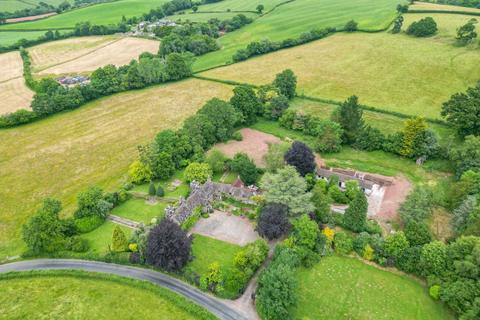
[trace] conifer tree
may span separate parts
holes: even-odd
[[[148,192],[150,196],[155,196],[156,194],[156,189],[154,184],[153,181],[151,181],[149,186],[149,190]]]
[[[116,225],[114,231],[113,230],[112,243],[112,250],[116,252],[122,252],[126,250],[128,244],[127,239],[124,232],[121,230],[120,226]]]
[[[362,118],[363,112],[360,108],[358,102],[358,96],[351,96],[344,102],[343,102],[339,108],[338,119],[343,130],[343,141],[347,144],[351,144],[355,143],[358,137],[362,130],[364,123]]]
[[[355,232],[360,232],[365,230],[366,224],[366,220],[368,208],[368,204],[367,199],[363,191],[358,191],[357,194],[346,210],[344,216],[344,223],[345,227]]]

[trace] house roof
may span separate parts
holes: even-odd
[[[350,170],[335,168],[321,167],[317,169],[317,175],[328,178],[334,175],[339,176],[339,181],[344,182],[351,180],[356,180],[362,188],[368,189],[372,189],[375,184],[382,186],[388,186],[392,184],[392,180],[387,177],[382,177],[366,173]]]

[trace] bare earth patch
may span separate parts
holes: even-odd
[[[15,79],[9,80],[5,82],[0,82],[0,115],[13,112],[20,109],[30,109],[30,104],[34,94],[28,87],[26,87],[24,79],[21,77]]]
[[[11,52],[0,54],[0,66],[2,67],[2,71],[0,73],[0,82],[2,82],[23,76],[23,64],[22,60],[18,51]]]
[[[397,216],[398,210],[400,206],[405,200],[409,193],[412,188],[411,183],[404,177],[395,177],[392,185],[386,188],[383,200],[378,213],[377,216],[378,219],[384,222],[396,220]]]
[[[133,59],[138,59],[138,57],[141,53],[146,52],[157,53],[159,48],[159,42],[154,40],[150,40],[138,38],[132,38],[128,37],[111,43],[98,49],[72,60],[50,67],[39,72],[40,75],[54,75],[90,72],[100,67],[110,64],[118,66],[126,65]]]
[[[199,234],[227,242],[243,246],[247,244],[255,241],[260,238],[258,234],[254,229],[250,221],[246,218],[229,214],[220,211],[216,211],[207,218],[203,218],[198,221],[195,226],[191,229],[191,233]]]
[[[272,135],[248,128],[245,128],[240,130],[243,138],[242,141],[232,141],[216,145],[215,148],[219,150],[229,157],[233,157],[236,153],[241,152],[245,153],[254,161],[257,166],[261,167],[265,167],[265,163],[262,157],[267,153],[269,144],[273,144],[281,142],[280,139]]]

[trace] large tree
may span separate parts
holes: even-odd
[[[467,136],[464,143],[459,145],[451,150],[450,159],[453,161],[457,177],[459,177],[465,172],[469,170],[476,171],[480,171],[480,137],[472,136]]]
[[[295,141],[285,155],[285,162],[290,165],[296,168],[300,175],[305,176],[306,174],[313,173],[316,166],[315,161],[315,157],[311,149],[305,144],[299,141]]]
[[[266,164],[266,168],[268,172],[275,172],[279,169],[283,168],[285,166],[285,162],[284,158],[285,154],[288,150],[290,148],[290,144],[286,143],[272,143],[274,144],[269,144],[268,148],[268,152],[264,155],[263,159]]]
[[[281,95],[283,95],[289,99],[293,99],[295,97],[296,91],[297,79],[295,75],[292,70],[288,69],[287,69],[282,72],[276,75],[276,77],[273,83],[273,84],[279,91]]]
[[[357,96],[350,96],[346,101],[342,103],[337,114],[338,120],[343,130],[343,141],[347,144],[351,144],[355,143],[359,135],[361,134],[364,123],[362,118],[363,112],[359,105]]]
[[[262,106],[260,101],[256,95],[254,90],[249,86],[242,85],[234,88],[233,92],[234,94],[230,100],[231,105],[241,114],[241,122],[246,125],[250,125],[256,122],[258,116],[261,112]]]
[[[312,196],[311,200],[315,207],[315,214],[319,222],[325,223],[328,221],[328,217],[331,212],[331,205],[333,201],[330,197],[326,191],[326,187],[320,182],[325,180],[321,180],[317,182],[312,190]]]
[[[307,185],[305,181],[292,166],[286,166],[286,167],[278,170],[277,173],[266,173],[261,180],[260,186],[265,192],[265,198],[267,202],[278,203],[284,204],[288,206],[291,213],[296,215],[300,214],[313,212],[315,208],[311,202],[311,194],[307,192]]]
[[[262,208],[258,223],[258,231],[261,236],[265,237],[270,240],[279,238],[284,235],[288,232],[290,228],[290,224],[288,218],[288,206],[281,204],[274,203],[270,203]]]
[[[259,176],[258,170],[253,161],[244,153],[237,153],[232,160],[229,165],[231,170],[239,174],[241,180],[247,185],[251,185],[256,183]]]
[[[149,264],[167,271],[177,271],[183,268],[189,260],[191,255],[191,240],[183,230],[174,222],[168,219],[164,219],[150,231],[148,235],[146,251],[146,259]]]
[[[457,93],[452,96],[449,101],[445,102],[442,107],[442,116],[446,117],[446,120],[455,127],[461,136],[474,135],[480,135],[480,81],[476,87],[468,88],[465,93]]]
[[[217,141],[227,141],[231,137],[234,130],[235,124],[240,120],[240,115],[234,108],[231,104],[225,101],[221,100],[217,98],[213,98],[206,103],[199,111],[200,114],[205,114],[214,126],[215,128],[215,136]]]
[[[358,190],[354,198],[351,202],[349,206],[346,210],[344,216],[344,223],[345,227],[355,232],[360,232],[365,230],[366,224],[366,220],[368,208],[368,204],[367,199],[363,191]]]

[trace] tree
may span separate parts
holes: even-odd
[[[337,123],[329,120],[325,120],[320,122],[316,129],[317,131],[317,137],[315,145],[315,150],[318,152],[339,152],[341,148],[342,139],[343,131],[342,127]]]
[[[168,219],[163,219],[160,223],[153,228],[148,235],[146,251],[146,259],[148,263],[154,266],[170,272],[178,271],[184,267],[190,259],[191,253],[191,240],[183,230],[174,222]]]
[[[58,246],[64,238],[64,225],[59,217],[59,213],[62,209],[61,202],[54,199],[48,198],[43,201],[42,207],[37,211],[35,215],[31,217],[23,227],[22,233],[23,238],[29,249],[36,254],[43,252],[52,252],[59,248]]]
[[[318,237],[320,232],[317,223],[309,218],[308,215],[305,214],[300,217],[292,222],[293,228],[290,236],[296,246],[299,246],[309,250],[313,250],[317,242]]]
[[[362,192],[360,188],[359,182],[356,180],[347,180],[345,184],[345,194],[349,200],[354,200],[357,196],[358,192]]]
[[[343,255],[347,255],[353,250],[353,246],[352,239],[344,232],[337,232],[335,235],[334,239],[335,251],[339,254]]]
[[[227,159],[225,155],[220,151],[217,149],[213,149],[212,151],[208,153],[206,158],[205,161],[209,165],[213,172],[214,173],[221,173],[225,171],[225,164]]]
[[[480,81],[476,87],[471,87],[467,89],[465,93],[457,93],[451,96],[450,100],[444,103],[443,104],[441,113],[451,125],[455,127],[458,133],[463,137],[470,135],[480,135]]]
[[[326,223],[331,212],[331,205],[333,201],[330,197],[326,192],[325,187],[319,182],[325,180],[319,180],[315,185],[312,191],[312,196],[311,200],[315,207],[315,214],[318,220],[323,223]]]
[[[468,196],[461,204],[460,206],[453,211],[452,224],[456,233],[460,234],[463,233],[472,222],[472,218],[474,217],[474,213],[477,207],[477,196]]]
[[[360,232],[365,230],[366,224],[366,220],[368,208],[368,204],[367,199],[363,191],[358,190],[354,198],[351,202],[349,206],[345,211],[344,218],[344,223],[345,227],[355,232]]]
[[[190,76],[192,73],[191,67],[192,61],[192,55],[184,54],[172,53],[167,55],[166,60],[166,66],[165,70],[167,73],[170,80],[178,80]]]
[[[127,239],[124,232],[122,230],[119,225],[116,225],[113,232],[112,239],[112,250],[116,252],[124,252],[127,248],[128,244]]]
[[[164,190],[161,185],[159,185],[156,191],[156,196],[159,197],[164,197],[165,194]]]
[[[91,186],[86,190],[81,192],[77,195],[77,199],[78,209],[74,214],[75,218],[79,218],[91,216],[97,216],[105,220],[110,210],[113,208],[113,204],[109,202],[104,199],[103,190],[96,186]]]
[[[230,164],[230,169],[235,172],[239,174],[241,180],[247,185],[251,185],[256,183],[259,175],[258,170],[253,161],[244,153],[237,153],[234,157]]]
[[[431,275],[435,275],[439,276],[446,271],[447,255],[447,249],[446,245],[442,242],[438,241],[434,241],[423,246],[423,247],[420,259],[420,262],[423,269],[423,274],[426,276]]]
[[[418,21],[414,22],[408,27],[406,32],[408,35],[412,35],[416,37],[427,37],[432,35],[436,33],[437,31],[437,25],[433,18],[429,17],[426,17]]]
[[[152,179],[152,172],[149,166],[144,164],[139,160],[135,160],[129,167],[128,173],[129,181],[136,184],[140,184],[148,181]]]
[[[212,176],[212,171],[210,167],[207,163],[200,163],[194,162],[190,164],[189,164],[185,170],[185,171],[184,175],[187,182],[197,181],[198,182],[202,184],[206,182],[208,178]]]
[[[314,205],[310,202],[311,194],[306,192],[307,188],[307,185],[305,181],[297,172],[294,167],[287,166],[284,168],[277,170],[277,173],[266,173],[260,181],[260,186],[265,192],[265,198],[267,202],[278,203],[286,205],[289,207],[291,213],[296,215],[304,213],[309,213],[314,211]]]
[[[423,117],[415,117],[406,121],[404,126],[403,133],[403,144],[400,153],[402,156],[409,157],[413,157],[416,153],[417,146],[423,138],[427,128],[427,125]]]
[[[459,177],[465,172],[469,170],[476,171],[480,171],[480,137],[472,136],[466,136],[464,143],[459,145],[451,150],[450,157],[454,165],[457,177]]]
[[[285,162],[284,157],[286,153],[290,147],[290,144],[282,142],[280,143],[272,143],[268,145],[268,150],[266,154],[265,154],[263,158],[266,164],[266,170],[269,172],[275,172],[279,169],[283,168],[285,166]]]
[[[234,94],[230,100],[231,105],[235,108],[235,110],[241,114],[241,122],[246,125],[250,125],[256,122],[258,113],[260,115],[262,105],[260,101],[256,95],[253,89],[249,86],[242,85],[234,88],[233,92]]]
[[[431,216],[433,209],[433,196],[430,190],[423,187],[417,187],[408,195],[406,200],[401,206],[399,210],[400,215],[404,223],[407,223],[412,220],[420,222]]]
[[[256,8],[256,9],[259,14],[263,14],[262,13],[264,9],[264,6],[261,4],[259,4]]]
[[[265,115],[271,119],[276,120],[282,116],[284,111],[289,108],[289,102],[288,98],[283,95],[278,95],[278,96],[271,98],[268,104],[266,105],[265,109]]]
[[[151,196],[155,196],[156,194],[156,189],[154,184],[152,180],[149,185],[149,189],[148,194]]]
[[[287,69],[282,72],[276,75],[276,77],[273,83],[273,85],[277,88],[278,88],[280,94],[288,98],[288,99],[292,99],[295,97],[296,91],[297,79],[295,75],[292,70],[288,69]]]
[[[472,42],[477,36],[477,34],[475,30],[476,29],[477,19],[473,18],[471,19],[464,25],[457,29],[457,34],[456,38],[458,43],[461,45],[465,45]]]
[[[344,27],[344,30],[348,32],[353,32],[357,30],[358,30],[358,23],[356,21],[352,20],[351,20],[347,22]]]
[[[258,223],[258,231],[261,236],[271,240],[279,238],[284,235],[289,231],[290,227],[290,223],[288,219],[288,207],[283,204],[272,203],[268,203],[261,211]]]
[[[198,112],[207,116],[209,120],[213,125],[215,129],[215,135],[216,141],[227,141],[231,137],[234,130],[235,125],[240,119],[240,115],[231,104],[225,101],[221,100],[217,98],[213,98],[206,103]]]
[[[392,29],[392,33],[395,34],[400,33],[401,29],[403,25],[404,19],[401,15],[397,17],[394,22],[394,27]]]
[[[192,10],[195,14],[198,10],[198,6],[196,5],[192,7]]]
[[[408,241],[411,246],[421,246],[428,243],[432,240],[432,236],[429,227],[425,223],[412,220],[406,224],[404,232],[406,237]]]
[[[339,122],[343,130],[343,136],[342,140],[347,144],[351,144],[355,143],[358,137],[361,133],[364,123],[362,117],[363,113],[359,106],[358,101],[358,97],[354,96],[350,96],[345,102],[343,102],[339,108],[338,117]]]
[[[304,176],[309,173],[313,173],[315,169],[316,165],[315,161],[315,157],[311,149],[307,145],[302,142],[298,141],[294,141],[290,149],[286,153],[284,158],[286,163],[296,168],[300,175]]]
[[[409,8],[408,9],[408,5],[406,5],[398,4],[397,7],[397,12],[400,13],[398,14],[407,13]],[[402,17],[401,15],[398,17]]]
[[[400,231],[390,235],[385,239],[384,246],[384,250],[386,255],[396,260],[398,259],[409,246],[408,240],[407,239],[402,231]]]

